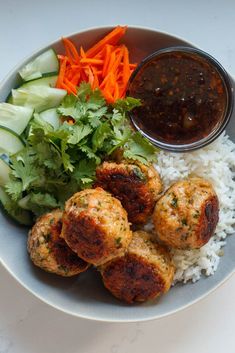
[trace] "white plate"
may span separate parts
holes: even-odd
[[[203,278],[195,284],[177,285],[168,292],[168,294],[153,302],[129,306],[115,299],[103,286],[99,275],[94,269],[74,278],[62,278],[42,271],[34,267],[29,259],[26,248],[27,229],[18,226],[10,221],[4,214],[0,213],[0,256],[1,262],[9,272],[13,275],[15,279],[36,296],[48,304],[58,309],[74,316],[95,320],[111,322],[120,322],[143,321],[163,317],[178,311],[194,303],[215,289],[229,277],[235,270],[235,236],[228,237],[224,256],[215,275],[207,278]],[[161,48],[178,45],[193,45],[171,35],[140,27],[129,27],[124,41],[130,50],[131,61],[138,62],[147,55]],[[57,52],[62,52],[62,44],[59,40],[36,52],[13,70],[2,83],[0,87],[0,101],[5,100],[11,89],[17,85],[19,79],[17,75],[18,70],[29,60],[50,47],[54,47]],[[102,27],[88,30],[69,36],[77,45],[87,48],[109,31],[112,27]],[[231,138],[235,141],[235,119],[234,114],[227,129]]]

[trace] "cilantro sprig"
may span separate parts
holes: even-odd
[[[11,170],[10,179],[5,188],[15,206],[30,210],[37,216],[57,207],[63,207],[64,201],[75,192],[91,186],[95,179],[95,169],[107,156],[111,156],[115,150],[122,149],[124,158],[138,161],[145,164],[154,160],[156,149],[138,133],[134,132],[130,126],[127,113],[136,107],[140,105],[140,101],[131,97],[119,100],[113,105],[107,105],[99,90],[92,90],[89,84],[83,82],[78,89],[77,96],[71,95],[66,96],[57,110],[64,122],[56,130],[48,123],[42,120],[38,114],[34,114],[34,118],[30,123],[26,140],[26,147],[11,158]],[[73,125],[69,119],[73,118]]]

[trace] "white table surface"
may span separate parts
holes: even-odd
[[[8,274],[4,268],[0,267],[0,353],[141,353],[145,352],[178,353],[235,353],[235,276],[229,279],[225,284],[204,300],[183,311],[164,319],[138,324],[110,324],[88,321],[68,316],[47,306],[25,290]],[[0,80],[23,58],[45,44],[59,37],[82,29],[99,25],[122,24],[138,25],[151,27],[183,37],[215,56],[231,74],[235,76],[235,0],[167,0],[163,1],[153,0],[97,0],[54,0],[0,0]]]

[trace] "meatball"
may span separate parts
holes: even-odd
[[[67,245],[64,240],[60,238],[60,235],[62,227],[62,211],[58,210],[55,210],[42,216],[38,219],[29,233],[27,246],[31,259],[35,265],[49,272],[67,277],[79,274],[87,269],[89,265],[75,254]]]
[[[151,166],[146,166],[142,164],[137,165],[124,162],[119,164],[112,162],[105,162],[96,169],[96,186],[100,186],[118,198],[127,212],[129,221],[134,224],[144,224],[152,214],[155,204],[162,190],[162,185],[160,177],[156,170]]]
[[[168,251],[164,248],[155,242],[153,242],[150,234],[143,231],[138,231],[133,233],[133,238],[127,251],[123,256],[118,257],[103,265],[99,268],[102,276],[104,285],[115,297],[128,303],[139,302],[143,302],[155,298],[168,291],[172,283],[175,269]]]
[[[95,265],[99,265],[123,253],[131,241],[132,233],[128,221],[126,212],[119,201],[110,194],[101,188],[87,189],[73,195],[66,203],[63,218],[62,236],[70,247],[74,251],[83,259],[88,262]]]
[[[157,203],[153,215],[153,222],[157,235],[165,244],[174,248],[187,249],[199,248],[206,244],[214,232],[218,222],[219,204],[217,196],[211,184],[207,181],[201,178],[194,177],[181,181],[177,182],[170,187]]]

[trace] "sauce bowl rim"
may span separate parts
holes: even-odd
[[[161,141],[148,135],[136,122],[132,112],[129,113],[130,120],[133,127],[146,138],[154,145],[159,148],[173,152],[189,152],[206,146],[211,143],[222,134],[230,120],[233,111],[234,105],[233,85],[229,75],[225,69],[220,63],[220,62],[211,55],[204,51],[200,49],[194,47],[186,46],[180,46],[173,46],[160,49],[152,53],[147,56],[138,64],[136,68],[133,72],[129,80],[127,90],[127,95],[129,95],[130,88],[136,76],[143,66],[154,59],[158,56],[162,54],[174,52],[178,52],[189,53],[195,54],[206,60],[211,66],[215,68],[223,82],[226,93],[226,107],[221,122],[217,124],[215,128],[205,137],[196,141],[189,143],[181,144],[169,143]]]

